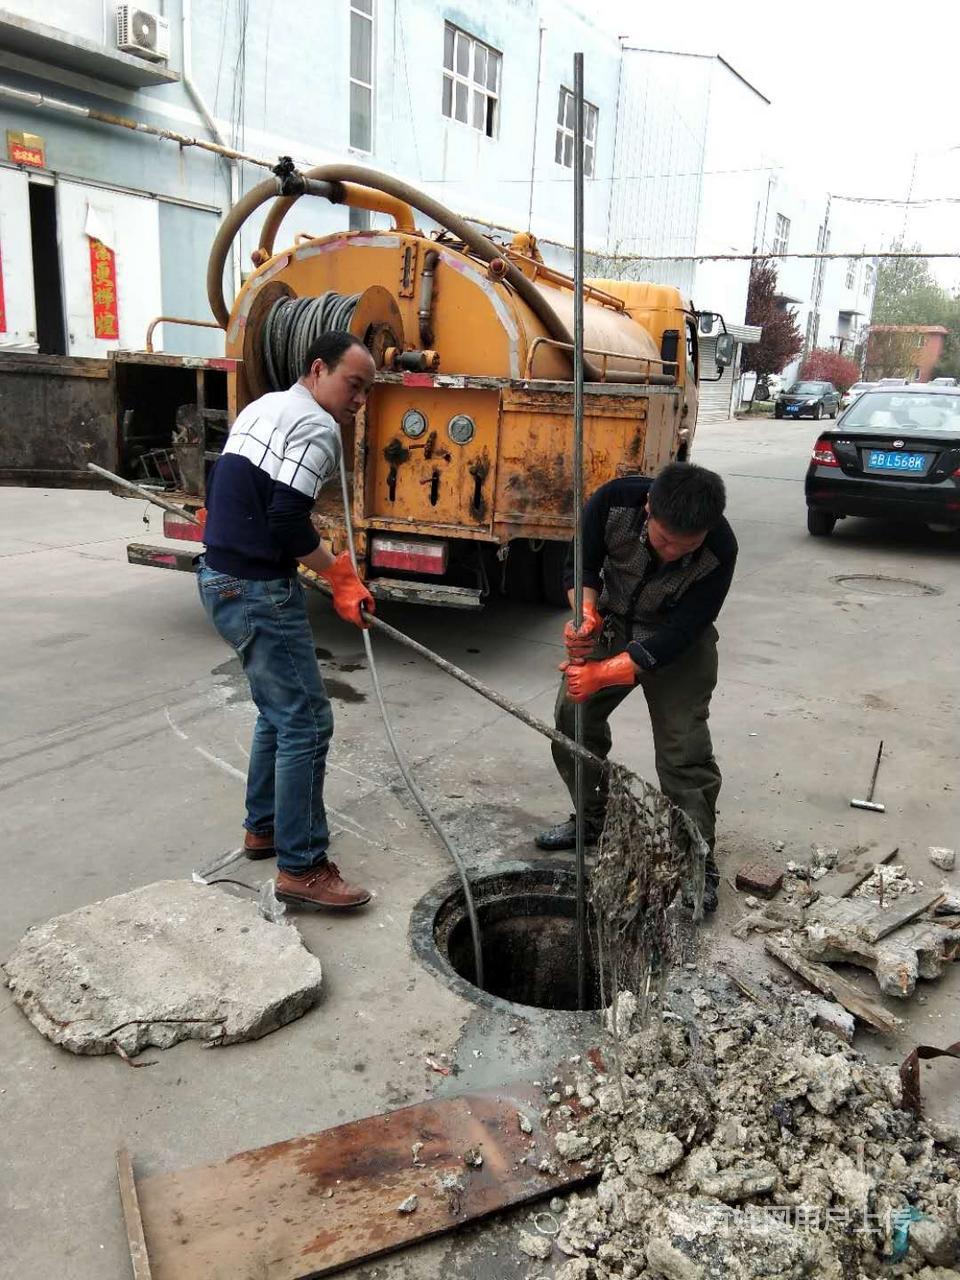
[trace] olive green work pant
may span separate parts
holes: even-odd
[[[674,663],[640,674],[636,686],[613,686],[599,690],[583,703],[583,746],[605,761],[612,747],[612,736],[608,720],[613,711],[637,686],[643,690],[650,716],[655,752],[655,764],[661,791],[693,820],[712,849],[715,837],[716,803],[723,779],[714,756],[708,725],[710,700],[718,678],[717,633],[712,624]],[[603,824],[606,800],[603,771],[584,761],[583,784],[587,827],[600,828]],[[566,695],[566,679],[562,679],[555,710],[555,727],[573,740],[575,704]],[[567,787],[575,808],[575,758],[571,752],[553,743],[552,752],[556,767]],[[596,661],[615,656],[627,647],[622,635],[602,639],[592,655]]]

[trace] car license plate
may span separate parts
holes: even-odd
[[[926,471],[927,455],[923,453],[908,453],[897,451],[888,451],[871,449],[867,451],[865,470],[873,472],[922,474]]]
[[[788,414],[795,414],[799,413],[800,406],[793,404],[787,404],[785,407],[785,412]]]

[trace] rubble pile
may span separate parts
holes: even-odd
[[[585,1161],[602,1175],[595,1191],[568,1197],[555,1239],[558,1280],[747,1280],[762,1277],[856,1280],[873,1276],[960,1280],[957,1264],[960,1217],[960,1132],[901,1109],[897,1068],[872,1065],[835,1035],[823,1029],[823,1002],[789,990],[790,979],[752,979],[759,1001],[746,1000],[727,977],[685,973],[673,981],[660,1017],[618,1041],[601,1070],[572,1065],[573,1095],[551,1082],[543,1086],[549,1096],[565,1098],[551,1112],[558,1158]],[[626,992],[619,1003],[621,1028],[631,1005]]]

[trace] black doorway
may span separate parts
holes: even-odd
[[[57,228],[56,193],[53,186],[30,182],[29,191],[37,340],[40,354],[67,355],[67,344]]]

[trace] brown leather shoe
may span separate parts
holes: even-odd
[[[295,873],[281,869],[276,879],[276,895],[282,901],[295,906],[346,909],[362,906],[370,901],[370,892],[358,886],[349,884],[343,880],[336,865],[328,859],[304,873]]]
[[[274,836],[273,830],[263,834],[257,834],[244,830],[243,848],[246,858],[253,860],[269,859],[275,855]]]

